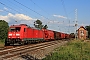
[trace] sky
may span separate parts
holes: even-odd
[[[34,27],[33,25],[35,20],[36,21],[38,18],[41,22],[42,20],[43,25],[47,24],[48,25],[48,29],[58,31],[67,33],[71,33],[75,32],[75,28],[76,30],[75,25],[76,23],[75,22],[77,21],[77,29],[81,26],[86,26],[90,25],[90,0],[0,0],[0,20],[6,20],[4,21],[8,22],[9,26],[15,24],[26,24],[32,27]]]

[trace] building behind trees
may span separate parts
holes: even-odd
[[[82,26],[78,29],[78,38],[83,40],[86,39],[87,39],[88,35],[88,31]]]

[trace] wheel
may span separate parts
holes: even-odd
[[[20,45],[24,45],[26,43],[24,42],[19,42]]]

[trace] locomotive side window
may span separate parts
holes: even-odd
[[[13,27],[15,28],[10,28],[11,33],[12,32],[15,31],[16,32],[20,31],[21,27]]]
[[[16,27],[16,30],[17,32],[20,31],[21,27]]]

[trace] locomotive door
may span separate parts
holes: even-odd
[[[27,38],[27,30],[28,29],[24,28],[24,38]]]

